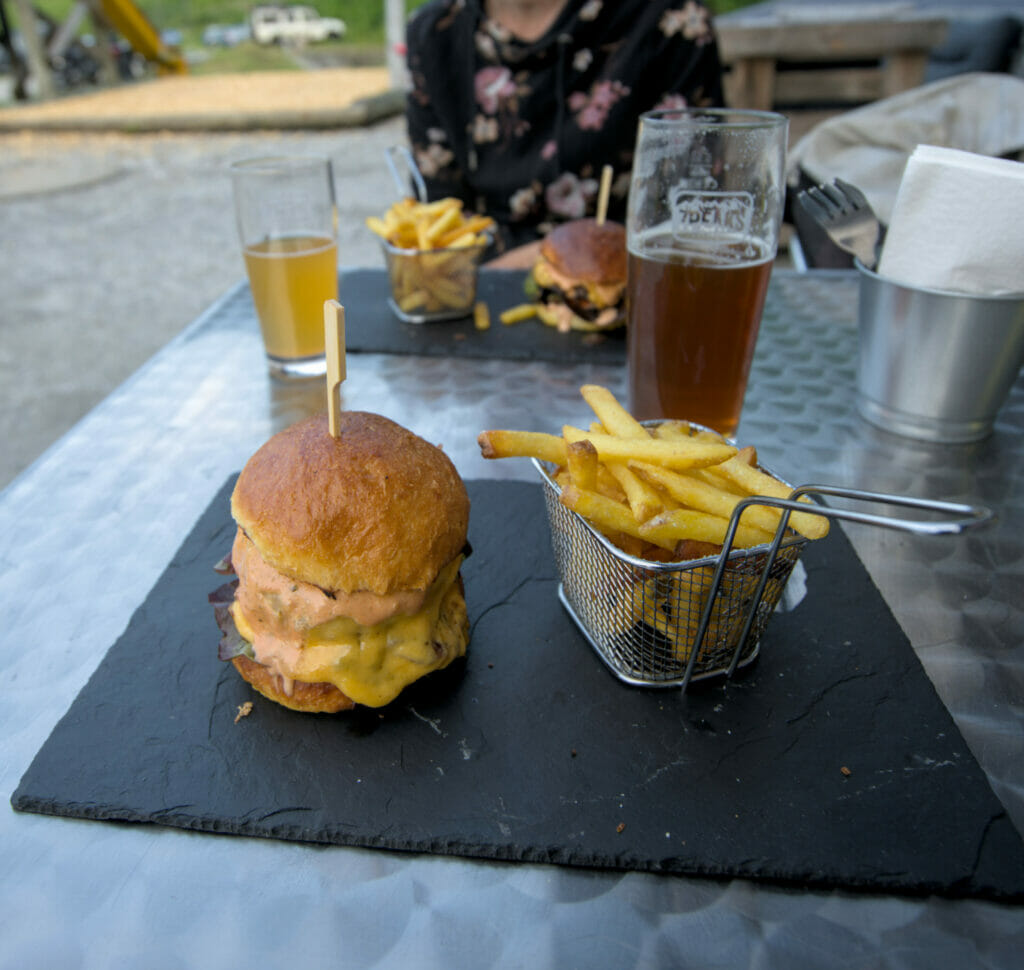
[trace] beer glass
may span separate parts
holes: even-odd
[[[323,306],[326,300],[339,298],[336,231],[337,218],[332,169],[328,158],[305,156],[276,156],[241,160],[231,166],[236,219],[250,286],[260,325],[270,374],[282,378],[316,377],[326,373]]]
[[[784,201],[784,167],[788,120],[776,113],[725,109],[658,110],[640,116],[627,213],[628,283],[627,300],[628,387],[631,412],[639,419],[674,418],[692,420],[732,437],[737,429],[777,242]]]

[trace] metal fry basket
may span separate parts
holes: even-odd
[[[987,508],[830,486],[808,485],[793,489],[789,500],[757,496],[739,502],[732,517],[721,554],[698,560],[664,563],[639,559],[622,551],[578,514],[560,503],[560,490],[544,463],[532,460],[541,476],[559,580],[558,598],[601,659],[621,681],[638,686],[686,688],[692,680],[729,676],[758,657],[760,639],[808,540],[787,528],[791,511],[813,511],[826,517],[877,525],[922,534],[958,533],[993,517]],[[734,534],[745,507],[764,504],[783,510],[778,530],[772,543],[748,549],[732,548]],[[919,520],[796,501],[810,494],[914,508],[944,516],[937,520]]]

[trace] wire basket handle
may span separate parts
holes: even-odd
[[[426,186],[421,173],[410,151],[403,146],[389,146],[386,152],[386,160],[400,197],[408,196],[408,184],[404,179],[400,171],[396,158],[400,158],[406,169],[415,187],[417,200],[421,202],[428,202]]]
[[[686,690],[709,624],[714,602],[720,592],[722,576],[725,570],[742,513],[748,507],[756,505],[777,507],[783,510],[779,525],[768,551],[767,560],[758,582],[751,606],[728,669],[727,676],[733,675],[755,619],[771,571],[783,541],[791,513],[801,512],[926,535],[958,534],[969,528],[981,525],[993,519],[994,513],[985,507],[834,486],[808,484],[794,488],[788,500],[762,496],[751,496],[738,502],[732,514],[721,554],[718,559],[707,599],[681,686]],[[812,494],[876,503],[937,513],[944,516],[933,520],[919,520],[796,501],[801,496]]]
[[[994,513],[986,507],[953,502],[854,489],[845,487],[808,484],[795,488],[791,494],[791,501],[757,498],[743,504],[773,504],[790,511],[807,511],[827,517],[868,524],[926,535],[958,534],[969,528],[984,524],[994,518]],[[857,500],[938,513],[945,517],[929,520],[918,520],[821,505],[809,508],[806,502],[797,504],[796,497],[810,494]]]

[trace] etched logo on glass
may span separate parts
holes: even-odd
[[[753,224],[754,208],[754,199],[751,193],[743,191],[696,191],[691,188],[676,186],[669,193],[673,234],[679,236],[688,236],[696,232],[718,232],[723,234],[745,236],[749,235]]]

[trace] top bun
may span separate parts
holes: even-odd
[[[379,595],[427,589],[443,567],[453,560],[466,543],[470,504],[464,484],[450,460],[440,449],[383,416],[364,412],[341,412],[337,439],[330,435],[326,414],[306,419],[274,435],[246,462],[231,497],[232,516],[256,546],[264,560],[283,574],[333,592],[367,591]]]
[[[614,284],[625,283],[627,275],[627,262],[625,228],[619,223],[607,221],[600,223],[593,219],[579,219],[558,225],[547,234],[541,244],[541,255],[561,274],[582,282]]]

